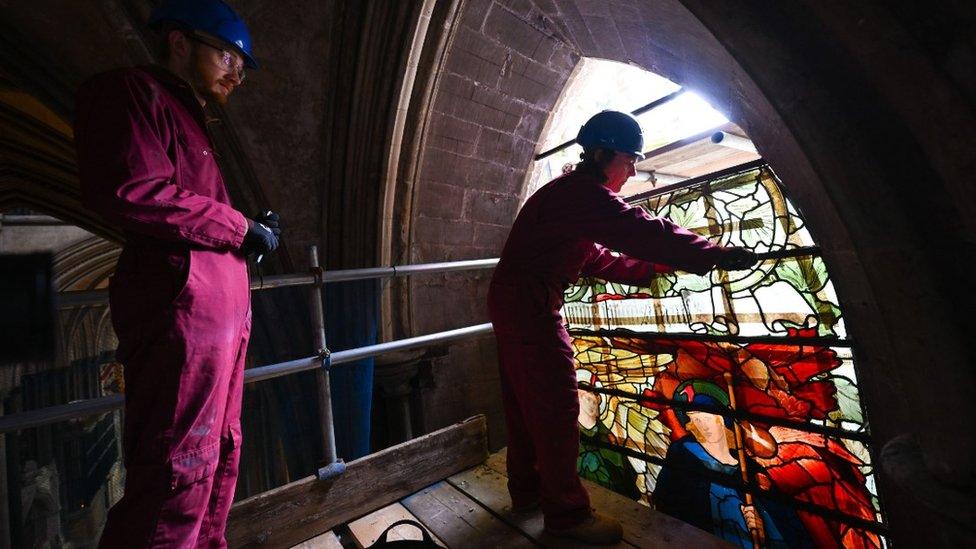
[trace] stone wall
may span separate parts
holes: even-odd
[[[421,262],[498,257],[519,204],[519,196],[542,129],[579,57],[574,48],[559,38],[553,29],[529,16],[530,4],[476,0],[463,3],[442,64],[430,111],[418,174],[414,183],[414,206],[410,222],[409,262]],[[452,347],[448,356],[435,362],[435,388],[425,395],[426,426],[431,430],[475,413],[487,413],[492,446],[503,445],[503,422],[493,337]],[[486,322],[485,300],[490,271],[412,279],[409,293],[412,333],[421,334]]]

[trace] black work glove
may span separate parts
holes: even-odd
[[[725,247],[722,254],[716,264],[718,268],[729,271],[742,270],[748,269],[757,263],[758,259],[756,254],[752,251],[745,248],[737,247]]]
[[[279,244],[278,238],[281,233],[278,222],[278,218],[277,214],[269,213],[271,214],[260,215],[253,219],[248,219],[248,229],[243,241],[241,248],[241,252],[246,256],[255,253],[261,255],[268,254],[275,250]],[[266,224],[266,222],[273,224],[273,227]]]
[[[270,211],[266,211],[254,217],[253,220],[264,225],[272,230],[276,236],[280,237],[280,233],[279,214]]]

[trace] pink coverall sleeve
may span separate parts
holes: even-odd
[[[716,264],[724,249],[666,219],[650,217],[643,209],[629,206],[613,193],[604,187],[594,184],[587,185],[579,202],[586,205],[575,217],[574,227],[580,236],[634,258],[649,260],[678,269],[698,274],[705,274]]]
[[[635,285],[647,285],[653,274],[672,271],[670,267],[630,257],[623,254],[616,254],[603,246],[595,245],[593,253],[582,267],[581,274],[585,276],[592,276],[613,282]]]
[[[176,183],[176,169],[167,153],[167,147],[176,147],[176,137],[165,125],[165,114],[153,97],[161,92],[137,76],[116,73],[90,82],[79,90],[75,138],[78,154],[83,204],[125,230],[165,240],[186,242],[213,249],[239,249],[249,224],[243,214],[225,203],[181,188]]]

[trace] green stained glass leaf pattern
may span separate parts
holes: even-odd
[[[696,200],[680,205],[674,205],[668,208],[666,215],[670,220],[679,225],[686,228],[691,229],[707,226],[706,217],[706,209],[704,204],[701,200]]]
[[[816,292],[822,289],[827,280],[826,268],[821,258],[801,258],[795,261],[784,261],[777,264],[776,273],[779,278],[788,282],[801,292]]]
[[[661,274],[653,277],[647,289],[649,294],[655,297],[662,297],[668,294],[674,289],[676,278],[673,274]]]
[[[705,276],[688,273],[684,273],[679,276],[672,275],[675,279],[672,285],[673,295],[681,295],[682,292],[703,292],[712,287],[712,282],[709,276]]]
[[[863,417],[857,389],[853,382],[848,379],[841,377],[836,377],[832,380],[836,389],[836,395],[838,403],[838,408],[837,412],[831,414],[831,419],[836,421],[845,420],[859,424],[863,424]]]

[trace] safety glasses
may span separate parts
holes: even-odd
[[[219,42],[208,37],[194,32],[189,32],[185,35],[190,39],[218,51],[220,55],[217,62],[218,66],[227,71],[235,73],[241,85],[245,78],[245,72],[243,60],[237,62],[237,56],[219,43]]]

